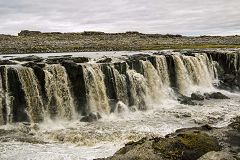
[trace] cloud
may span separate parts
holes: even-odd
[[[199,1],[193,0],[137,0],[70,0],[14,0],[9,1],[0,0],[0,33],[11,34],[15,34],[24,29],[34,30],[49,31],[74,32],[80,32],[86,30],[93,30],[109,32],[122,32],[134,30],[146,33],[166,33],[190,35],[201,35],[206,34],[217,35],[240,34],[240,0],[203,0]]]

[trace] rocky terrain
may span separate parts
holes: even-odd
[[[240,158],[240,116],[232,120],[234,121],[228,126],[223,128],[214,128],[208,125],[200,127],[181,129],[178,130],[174,133],[165,136],[165,138],[153,137],[147,137],[140,140],[136,142],[128,142],[125,146],[115,153],[112,157],[106,158],[108,160],[122,160],[126,159],[133,160],[146,160],[150,159],[155,160],[197,160],[195,159],[204,160],[239,160]]]
[[[101,129],[99,119],[105,119],[101,115],[113,113],[121,114],[137,112],[151,110],[146,97],[150,95],[152,100],[158,96],[160,90],[162,95],[172,95],[162,88],[156,88],[157,81],[167,85],[176,93],[176,99],[182,107],[197,108],[195,112],[200,115],[200,109],[204,106],[204,102],[210,100],[219,101],[219,106],[225,109],[218,112],[209,112],[208,121],[199,121],[189,112],[178,114],[170,118],[166,123],[169,124],[170,119],[180,118],[176,121],[193,118],[194,126],[204,125],[200,127],[179,129],[175,132],[164,137],[158,136],[147,136],[138,141],[131,141],[106,160],[138,159],[189,160],[240,160],[240,117],[233,118],[231,124],[225,127],[213,127],[216,121],[224,120],[229,114],[228,108],[235,110],[238,116],[239,108],[239,98],[234,106],[230,98],[221,92],[191,92],[191,94],[184,94],[192,87],[190,83],[203,87],[207,79],[207,88],[213,87],[234,92],[240,92],[240,49],[200,49],[203,47],[238,47],[240,43],[240,36],[224,37],[184,37],[180,35],[148,35],[135,32],[131,32],[120,34],[109,34],[98,32],[70,33],[66,34],[60,33],[46,33],[25,31],[16,36],[1,35],[0,48],[1,53],[65,52],[80,51],[129,50],[138,50],[172,48],[178,49],[152,52],[147,54],[138,54],[113,57],[92,58],[88,57],[76,57],[72,55],[44,57],[33,55],[23,57],[19,56],[0,59],[0,88],[1,92],[0,101],[0,125],[17,124],[15,128],[0,129],[0,142],[22,142],[32,144],[46,144],[51,143],[38,135],[41,122],[48,120],[44,113],[48,114],[52,120],[59,119],[70,121],[75,118],[76,111],[80,116],[78,125],[86,124],[83,129],[92,125],[93,130],[79,134],[80,129],[71,128],[70,133],[77,132],[73,134],[57,131],[53,139],[62,142],[82,142],[88,135],[90,140],[96,138],[98,134],[104,133],[105,128]],[[110,137],[114,133],[118,133],[118,131],[103,134],[100,138]],[[160,113],[152,115],[155,128],[160,121],[154,118]],[[128,109],[119,103],[119,99],[129,105]],[[100,105],[96,108],[90,104],[91,100]],[[211,110],[214,106],[206,104],[206,110]],[[178,50],[185,47],[190,48],[194,47],[199,49]],[[137,121],[132,121],[133,126],[135,127]],[[216,78],[220,83],[213,83]],[[223,116],[215,117],[212,113]],[[130,122],[124,122],[124,130],[126,125]],[[139,120],[141,124],[145,121]],[[114,135],[111,141],[115,140]],[[3,150],[8,150],[3,146]],[[119,122],[112,125],[118,125]]]
[[[57,32],[47,33],[42,33],[38,31],[25,31],[27,30],[19,32],[18,36],[4,35],[0,35],[0,54],[15,53],[32,53],[69,52],[92,51],[118,51],[129,50],[127,51],[146,50],[173,49],[196,48],[240,48],[240,36],[208,36],[190,37],[179,35],[174,35],[166,34],[168,35],[154,34],[144,34],[137,32],[115,33],[92,32],[74,33],[61,33]]]

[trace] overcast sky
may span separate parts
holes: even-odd
[[[94,31],[114,32],[137,31],[147,33],[167,33],[189,35],[231,35],[240,34],[240,0],[0,0],[0,33],[9,34],[16,34],[21,30],[26,29],[30,30],[51,31],[71,32]]]

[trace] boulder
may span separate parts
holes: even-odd
[[[212,93],[204,93],[205,98],[208,99],[230,99],[230,98],[220,92],[214,92]]]
[[[191,99],[194,100],[200,101],[204,100],[204,96],[199,93],[192,93],[191,95]]]
[[[112,62],[112,58],[108,57],[104,57],[104,58],[98,60],[96,63],[108,63]]]
[[[197,105],[197,103],[193,102],[191,98],[192,97],[186,97],[188,96],[181,95],[178,99],[178,102],[179,100],[180,104],[191,105]]]
[[[153,159],[164,160],[166,159],[171,160],[175,160],[179,159],[184,160],[196,160],[203,155],[211,151],[220,151],[220,146],[217,139],[205,133],[193,131],[185,131],[187,132],[182,132],[171,137],[163,138],[158,137],[147,139],[149,138],[144,138],[136,142],[130,142],[128,143],[111,157],[105,159],[114,160],[135,159],[144,160]]]
[[[85,116],[79,120],[82,122],[92,122],[96,121],[101,118],[101,115],[98,113],[94,114],[96,113],[90,113],[86,116]]]

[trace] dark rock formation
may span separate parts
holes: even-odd
[[[185,95],[180,95],[178,98],[178,102],[179,100],[181,104],[190,105],[196,105],[198,104],[194,102],[191,97],[183,96]]]
[[[191,99],[194,100],[200,101],[204,100],[204,96],[199,93],[192,93],[191,95]]]
[[[220,92],[215,92],[211,93],[204,93],[204,95],[206,98],[207,99],[230,99],[230,98]]]
[[[30,56],[23,57],[19,57],[11,59],[12,60],[18,61],[21,62],[32,61],[36,62],[40,62],[44,59],[42,58],[34,55],[30,55]]]
[[[80,119],[81,122],[92,122],[96,121],[101,118],[101,115],[99,113],[93,114],[95,113],[91,113],[87,115]]]
[[[41,32],[39,31],[31,31],[27,30],[23,30],[19,33],[17,34],[20,36],[36,36],[41,34]]]
[[[65,67],[69,77],[71,84],[74,97],[74,100],[77,107],[76,110],[83,115],[87,115],[89,111],[88,110],[86,104],[87,103],[86,96],[86,90],[84,77],[83,72],[83,66],[81,65],[77,65],[76,63],[69,61],[65,61],[61,64]]]
[[[206,51],[206,53],[212,60],[217,62],[218,63],[216,68],[217,68],[219,76],[220,84],[219,88],[223,89],[232,90],[230,91],[239,90],[240,88],[240,79],[239,75],[240,69],[240,53],[237,49],[237,51],[230,52],[214,51]]]
[[[97,63],[108,63],[112,62],[112,58],[108,57],[105,57],[101,59],[96,62]]]
[[[0,65],[15,65],[16,63],[9,60],[1,60],[0,58]]]
[[[12,122],[17,122],[29,121],[29,118],[26,112],[26,104],[25,95],[20,82],[19,79],[18,75],[16,70],[12,68],[8,68],[8,83],[10,98],[11,98],[10,103],[12,103],[12,109],[11,107],[12,113],[12,115],[9,115]]]

